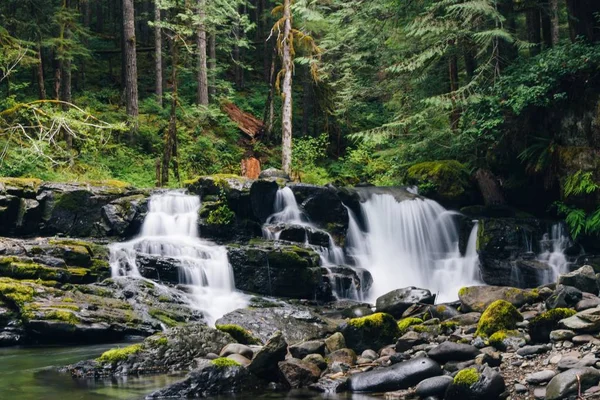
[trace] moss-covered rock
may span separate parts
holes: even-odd
[[[499,331],[506,330],[512,330],[516,328],[516,324],[522,321],[523,317],[515,307],[509,302],[502,300],[497,300],[488,307],[482,315],[477,327],[476,336],[490,336]]]
[[[397,322],[398,328],[398,335],[402,335],[408,331],[409,327],[413,326],[414,325],[419,325],[423,323],[423,320],[419,318],[415,318],[409,317],[410,318],[405,318]]]
[[[545,343],[549,341],[550,332],[558,328],[558,324],[560,320],[571,317],[576,314],[576,311],[568,308],[557,308],[545,312],[537,316],[530,321],[529,330],[531,339],[536,342]]]
[[[368,349],[379,349],[392,343],[399,335],[399,330],[397,322],[391,315],[383,313],[377,313],[364,317],[351,319],[341,327],[341,331],[346,341],[347,346],[358,352],[361,352]]]
[[[219,368],[236,367],[242,366],[238,362],[232,359],[221,357],[211,361],[211,363]]]
[[[130,356],[139,353],[142,349],[142,344],[133,344],[135,345],[128,346],[124,348],[117,348],[109,350],[103,353],[97,360],[101,363],[115,363],[126,360]]]
[[[461,311],[466,312],[474,311],[479,312],[483,312],[489,305],[498,300],[503,300],[512,304],[516,307],[520,307],[526,304],[532,304],[541,301],[542,297],[538,289],[522,289],[511,287],[473,286],[471,287],[464,287],[460,289],[458,294],[461,302]]]
[[[254,337],[251,332],[245,329],[238,325],[234,324],[224,324],[222,325],[216,325],[216,328],[221,331],[229,334],[239,343],[247,345],[251,345],[260,344],[260,340]]]
[[[468,198],[471,187],[469,179],[469,172],[466,166],[455,160],[439,160],[437,161],[425,162],[416,164],[412,166],[407,170],[405,178],[406,183],[412,185],[418,185],[421,193],[426,196],[439,200],[443,203],[456,205],[462,203]]]
[[[474,384],[479,381],[480,377],[479,372],[474,368],[469,368],[459,371],[455,376],[453,382],[454,385],[465,386],[470,386]]]

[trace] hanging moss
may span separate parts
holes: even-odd
[[[481,317],[477,327],[476,336],[490,336],[499,331],[504,330],[510,330],[515,329],[517,323],[523,320],[522,316],[516,308],[509,302],[502,300],[498,300],[489,305]]]

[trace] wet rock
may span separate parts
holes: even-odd
[[[515,384],[514,387],[515,392],[518,393],[524,393],[528,392],[528,391],[527,387],[521,384]]]
[[[562,285],[558,285],[556,289],[552,295],[546,300],[546,305],[547,309],[564,308],[570,308],[575,306],[582,298],[582,293],[579,289],[569,286]]]
[[[318,354],[310,354],[303,358],[303,361],[311,363],[315,365],[320,369],[323,370],[327,368],[327,362],[323,357],[322,355]]]
[[[269,380],[277,370],[277,363],[284,360],[287,353],[288,345],[281,332],[277,332],[274,336],[270,338],[264,346],[255,354],[251,364],[250,364],[248,368],[251,373],[259,377],[263,377]]]
[[[377,312],[382,312],[390,314],[397,318],[401,317],[404,312],[412,305],[416,303],[429,304],[433,304],[435,300],[435,295],[432,295],[430,291],[425,289],[421,289],[414,287],[406,287],[408,288],[397,289],[377,298],[376,303],[376,308]]]
[[[503,377],[497,372],[491,368],[486,367],[479,374],[475,369],[463,370],[458,373],[455,377],[452,384],[448,388],[445,395],[444,400],[464,400],[495,399],[499,399],[505,388],[505,383]]]
[[[136,195],[128,196],[117,199],[102,207],[101,211],[102,219],[102,225],[105,229],[106,235],[111,236],[128,237],[136,234],[139,230],[146,214],[148,210],[148,197],[142,193]]]
[[[370,308],[363,306],[355,306],[344,309],[342,312],[342,316],[345,318],[357,318],[366,316],[371,315],[374,313]]]
[[[254,216],[260,223],[264,223],[273,212],[273,206],[279,186],[276,182],[269,180],[256,180],[252,185],[250,189],[250,202]]]
[[[471,312],[459,315],[458,315],[449,319],[448,320],[448,321],[455,322],[462,326],[476,325],[477,324],[481,317],[481,313],[477,312]]]
[[[344,336],[339,332],[337,332],[325,339],[325,344],[330,353],[343,348],[346,348],[346,344]]]
[[[539,293],[534,290],[521,289],[512,287],[480,286],[462,288],[459,292],[459,298],[461,302],[461,310],[464,312],[468,311],[483,312],[489,305],[498,300],[503,300],[512,304],[516,307],[520,307],[526,304],[534,303],[540,299]]]
[[[444,321],[462,314],[457,309],[450,305],[443,304],[429,307],[429,311],[433,318],[437,318],[441,321]]]
[[[287,181],[291,180],[288,174],[287,175],[284,171],[273,168],[269,168],[262,171],[259,176],[259,179],[282,179]]]
[[[278,363],[279,370],[285,384],[291,388],[297,388],[306,387],[315,382],[320,378],[321,370],[315,365],[305,361],[294,358],[290,358]]]
[[[403,352],[408,350],[420,344],[426,343],[426,340],[418,333],[413,331],[409,331],[401,337],[398,340],[394,349],[398,352]]]
[[[529,330],[531,337],[534,342],[548,342],[551,332],[559,327],[559,322],[564,319],[572,316],[576,313],[574,310],[566,308],[555,308],[557,309],[552,309],[537,316],[531,320]]]
[[[398,329],[396,321],[391,315],[383,313],[377,313],[364,317],[351,319],[340,327],[340,329],[345,339],[347,346],[357,351],[361,352],[367,349],[378,349],[383,347],[392,342],[398,333]]]
[[[564,328],[573,330],[577,332],[596,332],[600,331],[600,307],[589,309],[580,312],[573,316],[565,319],[561,320],[559,324]]]
[[[428,352],[428,356],[439,363],[444,363],[450,361],[462,361],[474,359],[480,352],[477,348],[471,345],[451,342],[446,341]]]
[[[549,382],[556,374],[556,372],[552,370],[543,370],[538,372],[532,373],[530,374],[525,377],[526,382],[530,384],[538,385],[542,383]]]
[[[558,278],[558,283],[567,286],[574,287],[580,290],[580,291],[594,294],[598,294],[598,288],[596,275],[593,267],[587,265],[578,269],[567,274],[560,275]]]
[[[251,359],[249,359],[240,354],[231,354],[226,357],[226,358],[234,361],[241,365],[241,366],[246,367],[251,363]]]
[[[411,387],[428,378],[442,375],[442,370],[437,362],[427,358],[420,358],[402,362],[386,368],[356,374],[351,376],[348,383],[350,392],[377,392],[392,391]]]
[[[552,349],[550,345],[531,345],[529,346],[525,346],[521,348],[517,351],[517,354],[524,357],[526,356],[530,356],[538,354],[542,354]]]
[[[249,347],[245,345],[236,343],[230,343],[222,349],[219,355],[221,357],[226,357],[233,354],[238,354],[244,356],[245,358],[252,359],[253,355],[253,350]]]
[[[316,354],[325,355],[325,342],[321,341],[307,341],[289,347],[289,352],[294,358],[301,359],[305,357],[310,354]]]
[[[260,385],[258,380],[250,374],[248,370],[241,366],[222,366],[214,363],[216,361],[205,361],[199,368],[193,371],[183,380],[171,385],[166,388],[156,391],[146,397],[149,399],[172,398],[190,398],[205,397],[222,394],[231,393],[250,392],[258,389]]]
[[[327,356],[328,364],[330,365],[334,363],[341,363],[345,364],[349,366],[353,366],[356,362],[357,358],[356,353],[352,349],[346,348],[344,349],[337,350],[331,353]]]
[[[378,354],[374,351],[370,349],[369,349],[362,352],[361,357],[365,359],[371,360],[371,361],[376,359],[378,358]]]
[[[266,307],[254,307],[246,309],[239,309],[227,314],[215,322],[218,325],[226,325],[231,324],[238,325],[247,330],[253,333],[253,335],[263,342],[267,341],[275,332],[281,331],[287,340],[292,344],[326,336],[327,333],[334,331],[336,327],[334,323],[326,318],[317,314],[307,307],[292,305],[288,303],[280,302],[275,303],[271,303]]]
[[[575,335],[575,332],[574,332],[570,330],[553,330],[555,331],[551,331],[549,337],[551,341],[555,342],[567,340],[571,340]]]
[[[327,228],[333,234],[345,234],[348,224],[348,212],[343,203],[339,195],[339,190],[332,186],[319,186],[304,184],[291,184],[289,186],[294,193],[298,202],[302,207],[308,216],[311,222],[322,228]]]
[[[582,311],[590,308],[594,308],[598,306],[600,306],[600,298],[596,296],[589,293],[584,292],[582,295],[582,300],[581,300],[577,303],[575,307],[576,311]]]
[[[321,379],[316,383],[309,385],[309,388],[317,392],[326,393],[338,393],[343,392],[347,390],[347,377],[341,376],[334,379],[329,377],[325,377]]]
[[[416,394],[421,398],[425,399],[429,397],[437,397],[442,398],[444,395],[449,385],[453,382],[453,378],[448,376],[437,376],[435,377],[427,378],[419,383],[416,387]]]
[[[546,400],[557,400],[566,398],[571,395],[576,395],[580,386],[582,391],[584,391],[593,386],[597,385],[600,378],[600,371],[593,368],[582,368],[578,369],[572,369],[561,373],[552,378],[546,389]]]

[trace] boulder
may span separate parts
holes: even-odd
[[[600,307],[589,309],[580,312],[570,317],[564,319],[559,322],[559,326],[568,329],[578,332],[588,333],[592,333],[600,331]]]
[[[582,294],[582,298],[575,306],[576,311],[581,311],[599,306],[600,306],[600,297],[593,295],[589,293],[583,292]]]
[[[251,362],[251,360],[247,358],[240,354],[231,354],[226,357],[226,358],[234,361],[244,367],[248,367]]]
[[[428,378],[442,375],[442,370],[438,363],[425,357],[422,357],[396,364],[390,367],[356,374],[350,377],[348,383],[349,390],[353,392],[382,392],[406,389],[415,385]]]
[[[287,181],[291,180],[290,176],[286,173],[284,171],[273,168],[269,168],[264,170],[259,174],[259,179],[282,179]]]
[[[119,198],[102,207],[101,211],[102,219],[102,224],[108,236],[130,237],[138,233],[148,210],[148,197],[143,194],[133,195]]]
[[[409,331],[400,337],[397,341],[394,349],[398,352],[404,352],[418,345],[423,344],[427,342],[424,336],[426,336],[414,331]]]
[[[554,292],[546,301],[546,309],[563,308],[570,308],[575,306],[582,298],[582,292],[578,289],[574,287],[562,285],[557,285],[557,286]]]
[[[348,226],[349,219],[347,210],[338,194],[338,189],[332,186],[320,186],[305,184],[293,184],[288,185],[293,192],[297,201],[302,207],[311,222],[322,228],[327,228],[333,235],[344,235]]]
[[[310,354],[316,354],[325,355],[325,342],[321,341],[307,341],[289,347],[289,352],[294,358],[301,359],[305,357]]]
[[[353,349],[345,348],[344,349],[340,349],[330,353],[327,357],[328,364],[331,365],[334,363],[340,363],[344,364],[348,366],[353,366],[357,360],[357,356]]]
[[[246,246],[234,245],[228,246],[229,261],[232,267],[237,289],[253,293],[274,296],[314,299],[322,282],[322,274],[319,261],[319,255],[311,249],[307,249],[296,246],[280,245],[275,247],[273,243],[265,242]]]
[[[432,295],[430,291],[425,289],[421,289],[414,287],[406,287],[408,288],[397,289],[377,298],[376,303],[376,308],[377,312],[382,312],[390,314],[396,318],[400,318],[404,312],[412,305],[417,303],[428,304],[433,304],[435,300],[435,295]]]
[[[445,304],[440,304],[442,305],[431,306],[427,309],[433,318],[438,318],[441,322],[461,315],[461,313],[453,306]]]
[[[308,362],[315,365],[321,370],[323,370],[327,368],[327,362],[323,356],[319,354],[310,354],[303,358],[303,361]]]
[[[267,219],[273,212],[273,207],[279,186],[275,181],[269,180],[261,180],[263,179],[253,182],[250,188],[250,201],[254,217],[261,223],[265,223]]]
[[[582,392],[593,386],[596,386],[600,380],[600,372],[594,368],[578,368],[576,369],[571,369],[554,376],[548,385],[546,391],[546,400],[555,400],[564,399],[572,395],[577,395],[580,388]]]
[[[465,361],[474,359],[480,352],[477,348],[471,345],[446,341],[435,347],[428,352],[428,356],[434,360],[442,364],[451,361]]]
[[[431,397],[436,398],[443,398],[447,389],[453,381],[453,378],[449,376],[437,376],[435,377],[428,378],[422,381],[417,385],[415,390],[417,395],[422,399],[426,399]]]
[[[263,377],[266,379],[272,379],[273,375],[277,373],[278,363],[284,360],[287,353],[287,349],[288,345],[281,332],[278,332],[267,341],[267,342],[255,355],[248,369],[251,373],[259,377]]]
[[[251,348],[245,345],[237,343],[230,343],[223,348],[219,354],[220,357],[228,357],[229,355],[236,354],[242,355],[246,358],[252,360],[254,352]]]
[[[331,288],[339,297],[346,298],[361,298],[366,296],[373,283],[373,279],[371,273],[365,269],[356,267],[344,266],[329,266],[322,268],[323,274],[323,282],[331,287]]]
[[[534,342],[545,343],[550,339],[550,334],[553,330],[557,329],[560,321],[566,318],[571,317],[577,313],[574,310],[566,308],[555,308],[557,309],[552,309],[537,316],[530,321],[529,327],[529,331],[531,338]]]
[[[452,383],[448,388],[445,395],[444,400],[466,400],[499,399],[505,388],[505,383],[503,377],[496,371],[489,367],[484,367],[482,371],[478,372],[475,368],[471,368],[462,370],[457,373]]]
[[[461,302],[461,310],[464,312],[474,311],[479,312],[483,312],[489,305],[498,300],[503,300],[508,302],[516,307],[520,307],[526,304],[531,304],[540,300],[539,290],[527,290],[511,287],[479,286],[461,288],[458,295]]]
[[[325,343],[326,347],[329,352],[333,352],[340,349],[345,348],[346,348],[346,344],[344,336],[339,332],[337,332],[325,339]]]
[[[530,384],[537,385],[548,382],[556,375],[556,372],[552,370],[541,370],[543,371],[536,372],[529,374],[525,377],[525,381]]]
[[[278,363],[279,371],[283,381],[287,386],[293,389],[297,388],[306,387],[315,382],[320,378],[321,371],[317,366],[309,362],[294,358],[290,358],[286,360]]]
[[[560,275],[558,278],[558,284],[574,287],[580,290],[580,291],[594,294],[598,294],[598,286],[597,281],[596,274],[592,266],[587,265],[567,274]]]
[[[172,398],[193,398],[214,396],[222,394],[245,393],[258,390],[261,382],[251,375],[248,370],[232,360],[226,359],[217,359],[212,361],[204,360],[198,368],[190,372],[184,380],[175,383],[163,389],[154,392],[145,398],[149,399]]]
[[[477,327],[476,336],[490,336],[496,332],[506,330],[512,330],[516,328],[517,323],[522,321],[523,317],[513,305],[503,300],[497,300],[488,307],[482,315]]]
[[[387,345],[393,342],[398,333],[398,327],[396,321],[391,315],[383,313],[377,313],[364,317],[351,319],[346,323],[342,325],[340,329],[349,347],[359,352],[369,349],[378,349]]]

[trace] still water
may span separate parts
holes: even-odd
[[[162,375],[158,376],[114,379],[100,381],[71,379],[70,375],[58,373],[55,367],[74,363],[83,360],[97,357],[105,351],[116,346],[114,343],[101,345],[69,347],[56,347],[0,348],[0,399],[23,400],[135,400],[142,399],[148,394],[181,378],[181,376],[172,376]],[[251,400],[255,399],[274,400],[320,400],[324,399],[339,400],[375,400],[379,397],[360,395],[333,395],[327,396],[305,391],[298,391],[287,393],[268,393],[260,395],[253,394],[219,397],[212,400]]]

